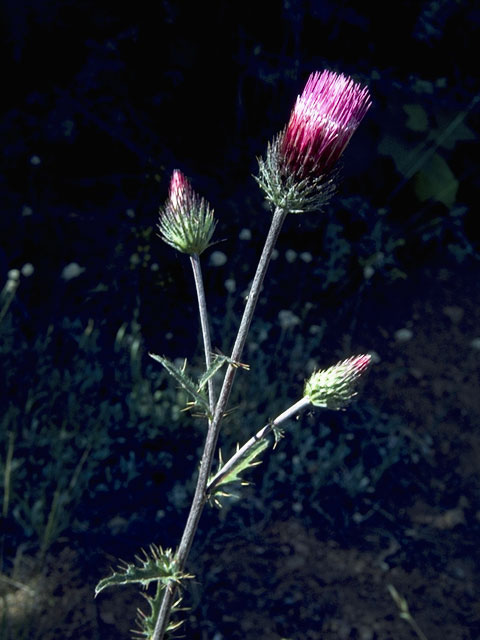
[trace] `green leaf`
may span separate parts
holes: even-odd
[[[219,488],[237,482],[244,484],[248,484],[240,478],[241,473],[261,463],[262,462],[257,459],[260,455],[269,445],[269,439],[265,437],[259,440],[245,452],[225,474],[215,485],[211,491],[210,496],[213,498],[218,507],[220,504],[214,496],[219,495],[227,497],[233,494],[226,493]],[[209,478],[209,484],[220,474],[222,474],[222,470],[230,464],[230,460],[224,465],[220,454],[220,467],[217,473]]]
[[[422,202],[431,199],[444,203],[449,208],[455,203],[459,184],[458,181],[445,160],[438,154],[434,154],[427,164],[421,169],[415,177],[415,190],[418,197]]]
[[[137,611],[136,622],[139,630],[131,630],[135,637],[142,637],[148,640],[152,637],[160,611],[164,594],[162,589],[158,589],[153,597],[143,591],[141,594],[146,600],[150,609],[150,613],[146,613],[138,607]],[[169,635],[166,637],[171,638],[170,633],[178,629],[183,624],[184,620],[174,620],[170,619],[166,630]],[[170,614],[171,616],[177,613],[180,609],[182,599],[180,595],[172,605]]]
[[[425,110],[421,105],[417,104],[408,104],[403,106],[403,110],[404,110],[408,117],[406,124],[408,128],[414,131],[420,132],[428,130],[428,119],[427,114]]]
[[[209,417],[210,415],[208,401],[206,395],[200,390],[193,380],[186,375],[184,370],[185,366],[181,369],[177,368],[169,359],[150,353],[149,352],[150,357],[159,362],[168,372],[181,386],[193,399],[193,403],[203,409]]]
[[[230,361],[229,357],[222,355],[214,355],[214,358],[210,366],[204,374],[199,378],[198,385],[198,390],[199,392],[204,388],[208,381],[210,379],[217,373],[225,363]]]
[[[170,582],[179,582],[181,578],[190,577],[178,571],[176,565],[172,549],[163,550],[155,545],[150,545],[150,555],[142,549],[143,557],[136,556],[137,564],[123,562],[118,571],[113,573],[112,575],[99,581],[95,589],[95,597],[107,587],[135,583],[139,583],[146,588],[153,581],[162,583],[166,585]]]
[[[230,482],[241,481],[240,474],[248,469],[261,463],[261,461],[257,460],[261,453],[269,446],[269,442],[267,438],[258,441],[245,456],[240,459],[238,463],[229,473],[226,477],[220,484],[226,484]]]

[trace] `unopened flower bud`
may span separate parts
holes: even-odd
[[[175,170],[172,175],[169,192],[169,197],[164,206],[160,210],[159,222],[158,226],[161,238],[169,245],[182,252],[191,255],[199,255],[208,247],[216,225],[211,208],[206,201],[195,193],[186,177],[180,171]]]
[[[328,200],[334,190],[335,165],[371,104],[368,89],[362,87],[347,76],[327,71],[311,74],[302,94],[298,97],[287,126],[268,147],[266,159],[259,161],[260,174],[258,180],[268,199],[274,205],[296,213],[317,209]]]
[[[358,392],[357,391],[358,380],[367,372],[371,361],[371,356],[367,354],[355,356],[340,362],[330,368],[314,372],[305,384],[304,397],[307,397],[313,405],[336,410],[344,408]]]

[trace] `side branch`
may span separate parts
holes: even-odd
[[[222,467],[218,472],[210,481],[207,486],[207,495],[210,496],[217,486],[229,475],[230,475],[252,449],[260,441],[267,437],[273,430],[287,420],[295,416],[311,404],[309,397],[303,397],[272,421],[263,427],[242,446]]]

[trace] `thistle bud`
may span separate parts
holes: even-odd
[[[267,197],[274,205],[296,213],[316,209],[327,201],[334,191],[335,166],[349,141],[371,104],[368,90],[342,74],[326,71],[311,74],[302,94],[298,97],[287,126],[268,147],[266,161],[259,160],[260,173],[258,180]]]
[[[160,210],[159,225],[160,237],[168,244],[179,251],[192,255],[199,255],[208,247],[216,225],[213,215],[213,211],[205,200],[197,195],[193,190],[188,180],[179,170],[175,170],[172,175],[169,191],[169,196],[165,204]]]
[[[367,371],[370,365],[371,359],[371,355],[365,354],[346,359],[327,369],[314,372],[305,384],[304,397],[308,398],[312,405],[337,410],[344,408],[358,392],[357,387],[358,381]]]

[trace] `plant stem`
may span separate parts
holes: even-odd
[[[259,441],[266,437],[273,429],[285,421],[295,416],[311,404],[309,397],[303,397],[262,428],[243,445],[222,467],[219,471],[210,481],[207,486],[207,495],[211,495],[216,486],[221,483],[223,479],[233,471],[237,465]]]
[[[211,355],[212,351],[207,309],[200,259],[198,254],[195,254],[190,257],[192,266],[198,302],[199,311],[203,340],[205,355],[206,370],[210,369],[211,361]],[[215,406],[215,397],[213,379],[211,378],[207,381],[210,413],[213,415]]]
[[[206,489],[221,425],[228,402],[236,371],[236,367],[230,364],[227,368],[223,383],[213,417],[208,430],[195,491],[182,538],[176,554],[177,566],[178,570],[183,570],[190,551],[203,509],[207,499]],[[273,215],[271,224],[257,268],[244,311],[232,352],[231,359],[234,363],[240,361],[252,319],[272,253],[283,224],[288,212],[277,207]],[[170,613],[175,597],[177,585],[171,582],[166,586],[164,596],[153,634],[150,640],[163,640]]]
[[[421,640],[427,640],[426,636],[422,631],[414,618],[409,614],[409,615],[404,618],[409,622],[411,626],[414,630],[417,635],[420,639]]]

